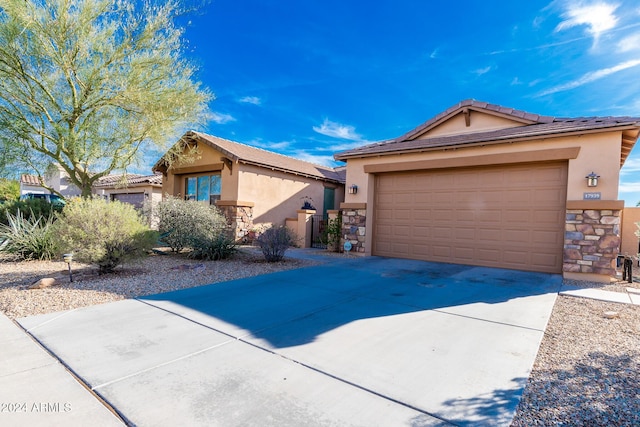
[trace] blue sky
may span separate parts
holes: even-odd
[[[449,2],[394,0],[362,1],[335,0],[313,1],[210,0],[195,13],[189,15],[185,34],[187,53],[200,67],[198,77],[217,97],[211,104],[213,119],[203,132],[323,164],[332,164],[333,153],[371,142],[397,137],[460,101],[471,98],[540,114],[562,117],[595,116],[640,116],[640,4],[637,0],[573,1],[464,1]],[[620,198],[634,206],[640,199],[640,148],[635,148],[622,171]]]

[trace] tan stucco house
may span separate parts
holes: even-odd
[[[568,278],[604,280],[615,273],[616,257],[620,250],[620,217],[625,202],[618,200],[619,172],[640,133],[640,117],[616,117],[558,118],[529,113],[473,100],[465,100],[434,117],[415,129],[395,139],[364,146],[336,154],[335,159],[347,162],[346,187],[350,189],[341,207],[345,237],[351,242],[354,251],[367,255],[376,255],[564,274]],[[587,175],[599,176],[596,187],[587,179]]]
[[[92,193],[110,200],[116,200],[131,204],[138,208],[142,208],[145,201],[158,202],[162,200],[162,174],[147,175],[131,174],[118,175],[114,174],[105,176],[98,179],[92,187]]]
[[[178,142],[182,151],[196,148],[197,154],[192,161],[170,166],[161,158],[152,169],[163,174],[162,193],[194,200],[205,201],[222,209],[235,231],[235,239],[242,239],[253,228],[262,224],[284,225],[287,218],[296,217],[298,211],[308,202],[320,214],[337,208],[344,199],[344,171],[318,165],[265,150],[190,130]]]

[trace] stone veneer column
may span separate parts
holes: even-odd
[[[351,252],[365,254],[365,244],[367,235],[366,228],[366,203],[343,203],[339,206],[342,213],[342,234],[340,242],[341,247],[344,247],[344,242],[349,241],[352,246]]]
[[[216,205],[223,213],[226,216],[234,241],[242,243],[251,243],[246,240],[249,238],[249,232],[253,227],[253,211],[254,203],[250,202],[229,201],[217,200]]]
[[[579,201],[568,201],[566,215],[563,272],[568,273],[582,273],[615,276],[616,272],[616,259],[619,252],[621,243],[620,230],[620,215],[623,208],[623,202],[615,201],[601,201],[597,202]]]

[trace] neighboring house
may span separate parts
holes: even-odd
[[[157,174],[144,176],[136,174],[128,174],[124,175],[109,175],[98,179],[94,184],[92,188],[92,193],[112,200],[116,200],[131,204],[138,208],[142,208],[143,204],[147,200],[154,202],[158,202],[162,200],[162,174]]]
[[[70,182],[68,175],[62,167],[52,164],[46,170],[43,178],[44,184],[58,192],[58,193],[64,197],[78,196],[82,193],[75,185]],[[50,194],[49,190],[43,187],[38,176],[34,175],[22,174],[20,180],[20,194],[22,195],[27,193],[44,194]]]
[[[153,168],[153,172],[161,172],[163,176],[163,193],[209,203],[222,209],[235,230],[236,238],[241,239],[255,226],[262,224],[284,225],[287,218],[295,216],[307,200],[320,215],[329,210],[337,209],[344,196],[344,172],[235,142],[197,132],[189,131],[179,140],[183,150],[197,148],[198,156],[192,163],[168,166],[162,158]]]
[[[20,178],[20,196],[28,193],[39,194],[46,194],[50,192],[43,187],[42,186],[39,177],[35,175],[22,174]]]
[[[345,232],[355,251],[365,254],[555,273],[563,273],[565,277],[589,280],[606,280],[615,273],[616,259],[620,249],[620,216],[625,202],[618,200],[619,172],[640,133],[640,117],[620,117],[556,118],[538,115],[473,100],[465,100],[441,113],[399,138],[364,146],[336,154],[334,158],[347,162],[346,184],[350,191],[341,207]],[[596,186],[586,178],[592,173],[600,176]]]

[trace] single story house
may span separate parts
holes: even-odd
[[[99,195],[110,200],[116,200],[131,204],[138,208],[142,208],[145,201],[158,202],[162,200],[162,175],[158,174],[150,175],[126,174],[124,175],[110,175],[99,178],[92,187],[92,193]]]
[[[189,130],[178,142],[178,150],[196,150],[197,154],[192,161],[168,165],[164,157],[155,164],[152,171],[163,174],[162,193],[197,201],[203,201],[219,207],[228,218],[238,240],[242,239],[255,227],[261,224],[285,225],[286,218],[295,217],[299,209],[314,210],[323,215],[329,210],[337,209],[344,196],[344,172],[236,142]]]
[[[367,145],[336,154],[335,159],[347,162],[346,185],[349,191],[341,208],[344,234],[354,251],[365,254],[555,273],[584,280],[607,280],[615,274],[616,260],[621,245],[620,230],[624,202],[618,199],[619,172],[640,134],[640,117],[602,117],[558,118],[539,115],[474,100],[465,100],[437,115],[418,127],[395,139]]]

